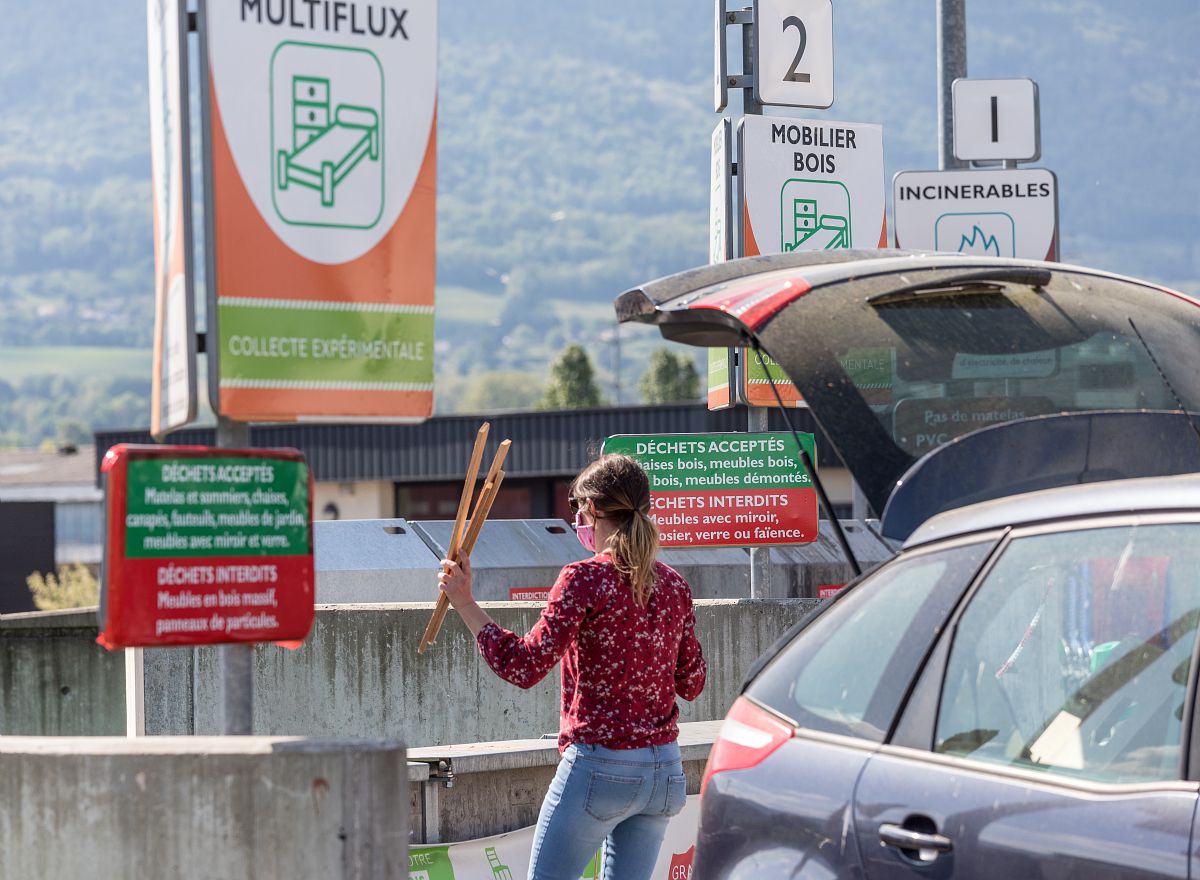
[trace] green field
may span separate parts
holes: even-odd
[[[471,323],[488,324],[498,317],[503,306],[503,296],[489,294],[458,286],[438,286],[436,294],[437,298],[436,311],[438,319]]]
[[[111,347],[65,346],[18,346],[0,345],[0,380],[12,383],[31,376],[58,375],[74,378],[81,378],[94,375],[127,378],[145,377],[150,382],[152,352],[148,349]]]

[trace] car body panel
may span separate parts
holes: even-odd
[[[979,430],[947,442],[935,453],[921,459],[899,479],[881,516],[880,532],[888,539],[903,541],[934,514],[982,501],[1054,487],[1130,478],[1200,473],[1200,437],[1195,422],[1179,412],[1127,412],[1117,411],[1058,414],[1015,421]],[[1137,451],[1154,448],[1155,455],[1137,455]]]
[[[918,528],[902,546],[908,550],[936,541],[1004,527],[1017,527],[1045,521],[1132,512],[1144,513],[1197,510],[1200,503],[1200,473],[1176,476],[1122,480],[1055,488],[976,504],[937,515]]]
[[[1129,879],[1187,878],[1191,829],[1197,800],[1195,785],[1070,787],[1028,775],[998,773],[966,761],[941,759],[931,754],[890,749],[871,758],[856,789],[855,821],[868,880],[901,880],[905,878],[944,878],[967,875],[978,880],[1009,880],[1016,877]],[[917,815],[926,818],[930,827],[951,840],[954,849],[921,863],[880,842],[879,829],[884,823],[903,824]]]
[[[760,880],[764,878],[805,878],[809,880],[860,877],[856,837],[851,826],[851,792],[872,750],[855,741],[837,742],[835,738],[795,736],[755,767],[718,773],[710,777],[702,811],[694,875],[725,880]]]

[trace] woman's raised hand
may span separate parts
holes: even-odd
[[[472,592],[472,578],[469,554],[462,553],[458,562],[447,559],[441,560],[441,570],[438,577],[440,589],[444,592],[451,604],[456,610],[460,610],[463,606],[474,603]]]

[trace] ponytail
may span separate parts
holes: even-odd
[[[591,499],[599,515],[613,519],[616,527],[607,544],[617,571],[629,580],[635,602],[643,608],[648,604],[657,579],[656,560],[659,544],[658,529],[649,515],[650,507],[649,479],[638,462],[627,455],[612,454],[602,456],[584,469],[571,484],[570,495],[578,503]]]
[[[645,607],[648,603],[656,581],[656,558],[659,546],[658,530],[648,514],[639,509],[630,512],[628,517],[609,539],[608,546],[612,552],[614,565],[620,573],[628,578],[631,584],[634,599],[639,606]]]

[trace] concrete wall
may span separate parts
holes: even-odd
[[[370,880],[407,875],[409,787],[404,747],[395,742],[326,742],[257,738],[13,738],[0,741],[0,877],[28,880],[71,880],[75,878],[170,877],[174,880],[282,878],[333,880]]]
[[[124,735],[124,654],[110,653],[94,642],[98,632],[95,610],[90,611],[40,612],[0,616],[0,735]]]
[[[273,735],[397,737],[420,746],[538,737],[558,730],[558,669],[528,692],[500,681],[483,662],[468,631],[451,612],[437,642],[422,656],[415,652],[432,609],[430,602],[405,604],[319,606],[316,623],[307,643],[295,652],[269,645],[256,649],[254,732]],[[96,633],[94,614],[70,612],[0,618],[0,656],[19,655],[20,664],[5,664],[2,680],[0,734],[114,734],[124,732],[124,681],[121,655],[108,655],[92,643]],[[693,704],[682,704],[681,721],[704,721],[722,718],[753,659],[817,603],[803,599],[745,600],[698,600],[696,606],[698,633],[710,666],[706,691]],[[145,651],[145,731],[150,734],[211,734],[220,732],[220,657],[216,649],[160,649]],[[539,603],[483,603],[501,625],[524,633],[537,620]]]

